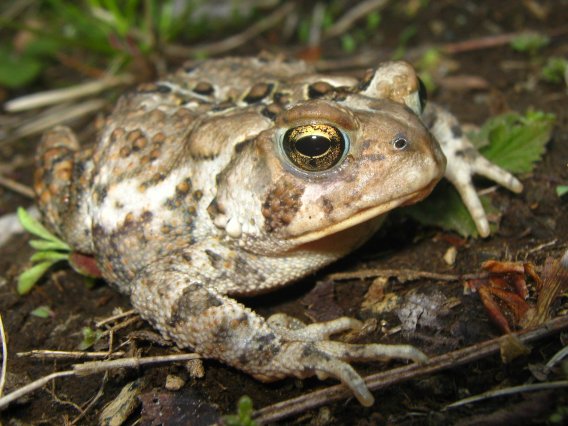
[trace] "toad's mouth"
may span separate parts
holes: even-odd
[[[344,220],[319,230],[310,232],[288,240],[296,246],[311,243],[323,239],[328,236],[337,234],[355,227],[363,223],[372,221],[374,219],[378,219],[390,211],[402,206],[410,205],[422,200],[429,195],[438,182],[437,179],[427,186],[419,190],[391,200],[383,203],[377,206],[362,209]],[[381,221],[378,221],[376,228],[380,226]]]

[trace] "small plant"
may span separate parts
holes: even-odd
[[[565,58],[559,57],[550,57],[545,64],[541,72],[541,75],[544,80],[549,83],[556,84],[562,83],[564,81],[568,86],[568,62]]]
[[[256,426],[256,422],[251,418],[253,410],[253,405],[252,401],[250,397],[244,394],[239,400],[237,404],[237,414],[223,416],[223,421],[225,425],[230,426]]]
[[[30,313],[31,315],[36,317],[45,319],[46,318],[53,317],[54,313],[49,306],[44,305],[35,309]]]
[[[28,243],[37,251],[31,256],[32,267],[26,270],[19,276],[17,286],[18,293],[22,295],[28,293],[49,268],[59,261],[69,261],[71,253],[71,248],[64,242],[52,234],[39,222],[27,213],[25,209],[20,207],[17,212],[20,222],[26,231],[39,238],[33,239]]]
[[[568,194],[568,185],[558,185],[556,188],[556,193],[558,197],[561,197],[567,194]]]
[[[524,53],[527,53],[532,56],[536,55],[536,53],[544,47],[548,45],[550,41],[549,37],[541,34],[528,32],[520,35],[514,38],[511,42],[511,47],[516,51]]]
[[[91,347],[102,337],[103,333],[101,330],[94,330],[89,327],[85,327],[82,329],[83,339],[78,346],[79,350],[83,351]]]

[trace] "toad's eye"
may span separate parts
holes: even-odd
[[[349,140],[346,134],[333,126],[325,124],[309,124],[290,128],[284,135],[282,141],[282,147],[284,152],[287,157],[295,166],[304,171],[311,172],[316,172],[329,170],[343,159],[349,148]]]

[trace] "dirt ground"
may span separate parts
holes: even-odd
[[[568,197],[558,198],[554,187],[568,183],[568,98],[566,84],[548,84],[538,78],[542,57],[568,57],[568,1],[537,2],[550,10],[542,17],[527,5],[534,2],[448,1],[432,2],[421,14],[410,19],[386,9],[378,35],[364,47],[366,51],[383,52],[387,59],[397,47],[400,31],[412,23],[417,31],[408,47],[409,55],[424,48],[526,30],[555,34],[548,45],[535,55],[513,51],[507,43],[489,48],[478,47],[448,56],[457,67],[439,80],[439,88],[429,97],[453,111],[465,123],[481,124],[487,117],[510,110],[523,111],[532,108],[556,114],[557,122],[545,155],[532,174],[520,176],[526,189],[519,196],[502,189],[489,193],[502,215],[498,232],[489,238],[464,240],[453,234],[421,226],[396,214],[374,238],[357,252],[289,288],[244,302],[264,315],[283,311],[309,321],[346,314],[377,322],[378,326],[359,341],[410,342],[433,356],[500,336],[500,330],[490,321],[476,294],[464,295],[463,280],[445,281],[424,278],[404,283],[390,279],[387,292],[403,295],[401,302],[408,302],[412,293],[427,301],[445,300],[430,321],[419,321],[417,329],[407,333],[394,313],[379,314],[361,306],[374,278],[337,280],[333,274],[371,269],[408,269],[458,275],[478,273],[481,262],[488,259],[531,261],[540,266],[548,256],[558,259],[568,247]],[[129,383],[137,380],[143,404],[138,405],[125,424],[210,424],[221,414],[233,413],[239,396],[250,395],[256,410],[336,383],[332,381],[288,379],[265,385],[238,371],[214,361],[203,361],[204,375],[191,374],[183,363],[115,370],[102,374],[58,379],[0,412],[0,425],[39,425],[66,424],[76,419],[84,405],[98,393],[103,393],[76,424],[95,425],[103,408]],[[415,424],[552,424],[551,415],[563,412],[565,422],[568,418],[568,392],[563,388],[496,398],[454,409],[442,410],[447,404],[488,390],[535,382],[534,367],[545,363],[566,344],[566,331],[533,342],[531,352],[505,365],[496,355],[373,392],[377,403],[366,409],[352,399],[329,403],[282,420],[282,424],[410,425]],[[81,329],[130,307],[128,300],[101,281],[91,288],[85,285],[83,278],[64,266],[55,270],[30,294],[21,298],[15,292],[16,276],[24,269],[31,253],[27,236],[19,235],[0,248],[0,309],[8,338],[8,390],[56,371],[67,370],[75,361],[20,357],[16,354],[36,349],[76,350],[82,339]],[[112,335],[114,348],[130,355],[160,355],[178,352],[175,348],[162,345],[146,322],[135,319]],[[31,157],[36,139],[1,146],[1,162],[8,163],[17,159],[22,165],[9,176],[28,185],[32,179]],[[5,214],[31,201],[0,187],[0,213]],[[401,365],[396,362],[356,365],[364,376]],[[323,45],[322,58],[350,59],[338,50],[337,42],[332,40]],[[32,310],[47,304],[55,314],[47,320],[30,315]],[[244,53],[253,53],[269,46],[267,34],[250,45]],[[481,88],[451,83],[472,75],[484,83]],[[455,265],[449,267],[441,257],[452,246],[458,247]],[[182,379],[186,384],[176,391],[165,388],[168,375]],[[96,344],[94,350],[108,350],[108,334]],[[272,50],[293,53],[298,50],[272,43]],[[553,306],[557,314],[562,311],[562,299]],[[491,183],[479,180],[479,187],[491,187]],[[88,123],[76,122],[78,129]]]

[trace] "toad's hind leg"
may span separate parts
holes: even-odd
[[[36,152],[36,169],[34,177],[34,188],[39,209],[43,213],[42,222],[67,242],[76,250],[85,253],[91,253],[91,228],[88,220],[87,205],[89,174],[92,168],[92,149],[83,149],[79,152],[79,145],[74,133],[68,128],[63,126],[58,126],[44,134]]]
[[[231,298],[215,290],[215,281],[203,276],[201,264],[202,253],[194,246],[189,263],[180,263],[181,255],[160,260],[141,271],[131,286],[131,300],[136,309],[165,335],[173,339],[178,345],[192,348],[205,357],[217,359],[242,370],[263,381],[271,381],[290,376],[302,378],[315,375],[321,378],[330,376],[338,379],[348,386],[363,405],[370,406],[374,400],[361,377],[348,363],[353,360],[376,360],[392,357],[408,358],[421,361],[427,358],[421,352],[408,346],[366,345],[354,345],[327,340],[327,334],[343,329],[357,327],[358,323],[343,319],[303,327],[299,322],[291,321],[292,330],[286,332],[283,321],[267,321]]]

